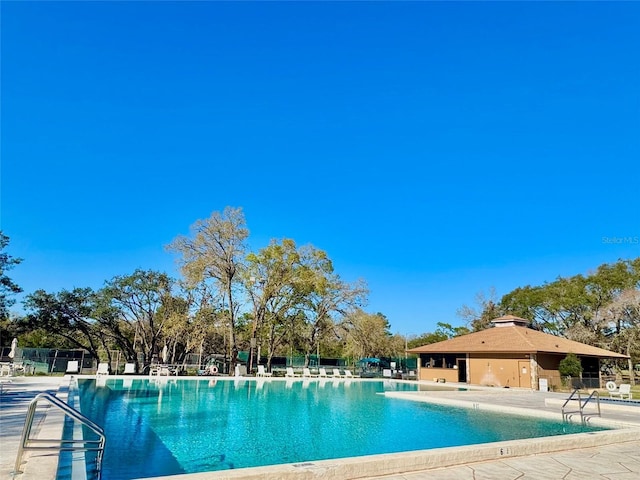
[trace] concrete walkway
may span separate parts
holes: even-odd
[[[519,479],[552,480],[640,480],[640,438],[639,440],[596,447],[569,450],[548,454],[541,454],[508,459],[474,463],[462,466],[432,469],[414,473],[369,478],[369,480],[511,480]]]
[[[14,466],[29,404],[34,397],[41,392],[45,392],[63,397],[60,393],[60,388],[69,382],[62,377],[11,377],[9,383],[2,383],[2,392],[0,398],[0,479],[8,479],[13,478]],[[44,403],[36,411],[32,432],[42,438],[60,438],[63,416],[57,412],[55,416]],[[54,479],[57,466],[57,455],[49,452],[37,453],[40,458],[32,463],[24,474],[16,477],[23,480],[34,479],[45,480]],[[44,422],[45,415],[50,417]],[[8,381],[5,376],[1,380]]]
[[[621,427],[617,430],[533,439],[411,452],[263,467],[167,477],[162,478],[173,480],[253,479],[257,480],[344,479],[388,480],[503,479],[577,480],[600,479],[640,479],[640,406],[630,406],[628,402],[601,403],[602,417],[588,415],[588,423]],[[4,384],[0,401],[0,479],[39,480],[55,480],[57,454],[31,454],[23,475],[13,477],[12,473],[28,403],[40,391],[54,393],[69,380],[62,377],[17,377],[9,384]],[[388,392],[386,396],[407,401],[422,401],[474,409],[561,419],[561,407],[567,397],[565,394],[494,388],[465,391]],[[50,418],[37,428],[47,430]]]
[[[640,404],[631,407],[628,402],[608,402],[605,396],[601,406],[601,416],[596,416],[597,407],[585,407],[588,424],[623,427],[627,434],[612,443],[589,447],[581,447],[568,441],[565,447],[558,451],[469,463],[462,465],[424,470],[410,473],[368,477],[368,480],[496,480],[526,479],[547,480],[583,480],[594,479],[625,480],[640,479]],[[518,390],[502,391],[494,389],[486,389],[481,391],[455,392],[421,392],[411,395],[391,393],[386,395],[399,398],[423,397],[419,400],[439,404],[516,414],[531,414],[532,409],[537,417],[557,419],[568,396],[566,393],[537,392]],[[578,410],[575,403],[569,410]]]
[[[511,389],[484,387],[474,387],[466,391],[441,390],[436,392],[432,390],[416,392],[386,392],[385,396],[394,398],[467,408],[479,411],[490,411],[500,413],[517,414],[540,417],[556,421],[562,419],[562,407],[569,396],[568,393],[543,392],[520,389]],[[601,410],[601,416],[597,415],[597,405],[594,399],[584,408],[584,414],[588,423],[592,425],[601,425],[607,427],[615,427],[640,426],[640,402],[632,401],[610,400],[607,394],[603,394],[600,404]],[[573,411],[572,420],[579,422],[578,401],[572,401],[567,406],[566,411]],[[581,399],[584,404],[586,396],[582,395]]]

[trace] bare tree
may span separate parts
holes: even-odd
[[[215,212],[207,219],[196,221],[191,227],[191,236],[178,236],[168,247],[169,250],[180,254],[179,262],[182,272],[188,283],[193,285],[213,281],[219,290],[221,295],[223,310],[228,317],[229,339],[229,351],[231,359],[230,369],[233,370],[237,362],[238,349],[236,341],[236,320],[238,313],[238,307],[234,293],[234,287],[238,282],[238,273],[241,268],[246,248],[245,241],[249,234],[241,208],[226,207],[223,213]]]
[[[464,305],[456,311],[457,316],[463,319],[468,326],[474,331],[478,331],[491,327],[491,320],[500,316],[499,312],[497,295],[495,287],[491,287],[487,295],[482,291],[477,293],[475,297],[476,306]]]
[[[634,359],[640,358],[640,290],[636,289],[627,289],[619,294],[617,297],[604,308],[605,313],[604,317],[609,323],[613,332],[613,343],[612,347],[629,356],[628,363],[628,367],[632,382],[634,373]]]
[[[304,301],[304,309],[306,321],[304,332],[304,342],[305,364],[308,365],[311,353],[318,348],[320,341],[334,330],[335,323],[334,318],[343,317],[366,304],[368,290],[364,281],[360,280],[351,284],[344,281],[334,272],[332,263],[323,251],[308,246],[302,250],[302,263],[306,272],[305,279],[307,286]]]
[[[4,251],[10,240],[0,229],[0,320],[7,320],[9,317],[9,307],[16,301],[11,297],[18,293],[22,292],[22,288],[17,285],[5,272],[11,269],[22,262],[22,259],[13,257]]]
[[[374,357],[389,356],[397,352],[397,345],[394,345],[394,341],[389,331],[389,321],[381,314],[370,314],[358,309],[346,317],[343,325],[346,331],[346,346],[345,353],[355,358]]]

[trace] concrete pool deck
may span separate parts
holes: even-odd
[[[316,479],[418,480],[473,479],[612,479],[623,480],[640,478],[640,405],[632,406],[619,402],[608,404],[601,402],[602,417],[589,416],[590,424],[617,427],[615,430],[438,449],[252,468],[163,477],[158,477],[166,480],[263,479],[281,480]],[[12,473],[29,401],[42,391],[54,393],[68,384],[69,377],[15,377],[10,384],[4,384],[0,402],[0,478],[15,478],[19,480],[53,480],[56,474],[57,454],[27,452],[23,474],[13,477]],[[534,392],[527,390],[472,387],[469,391],[388,392],[384,395],[395,401],[421,401],[468,408],[480,411],[495,411],[556,419],[561,419],[561,407],[568,395],[564,393]],[[62,418],[58,416],[41,423],[39,435],[61,430]],[[420,382],[431,386],[432,382]],[[586,408],[587,415],[593,410]]]

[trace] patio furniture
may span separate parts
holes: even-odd
[[[105,376],[109,375],[109,364],[107,363],[99,363],[98,366],[96,373],[97,376]]]
[[[0,376],[11,376],[12,372],[11,365],[10,363],[3,363],[1,364],[0,365]]]
[[[67,362],[66,374],[74,373],[78,373],[79,371],[79,361],[73,360],[71,360]]]
[[[630,384],[621,384],[617,391],[609,391],[610,397],[630,400],[632,399],[631,386]]]
[[[272,373],[270,372],[266,372],[264,365],[258,365],[257,367],[257,371],[256,376],[259,377],[268,377],[272,376]]]

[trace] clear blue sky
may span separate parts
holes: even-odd
[[[456,310],[493,286],[500,297],[515,288],[589,271],[602,263],[640,256],[640,175],[640,2],[406,2],[193,2],[2,2],[2,142],[1,227],[12,240],[8,252],[25,260],[10,274],[27,292],[101,286],[105,280],[143,268],[177,274],[173,258],[163,247],[197,220],[230,206],[244,208],[254,250],[266,246],[271,238],[287,238],[325,250],[345,280],[365,279],[370,287],[369,311],[387,315],[394,333],[413,334],[435,330],[437,321],[461,325]]]

